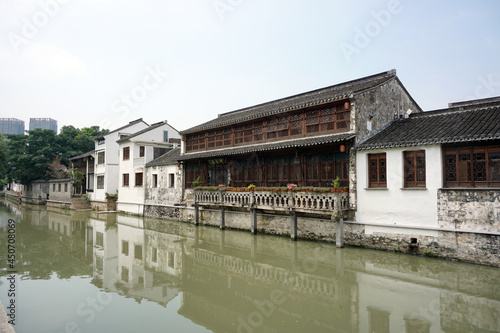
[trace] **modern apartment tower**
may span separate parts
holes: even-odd
[[[24,121],[14,118],[0,118],[0,133],[3,134],[24,134],[25,126],[25,125]]]
[[[40,129],[54,130],[57,134],[57,120],[55,120],[51,118],[30,118],[30,121],[29,130]]]

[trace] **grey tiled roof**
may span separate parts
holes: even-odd
[[[157,158],[151,161],[146,164],[146,167],[159,166],[176,164],[178,159],[180,155],[180,148],[176,148],[171,150]]]
[[[357,145],[356,149],[361,150],[399,147],[434,144],[466,142],[496,140],[500,139],[500,102],[491,102],[491,100],[484,100],[483,104],[481,100],[455,104],[460,106],[447,109],[426,112],[413,115],[406,119],[395,120],[382,130]]]
[[[72,157],[69,159],[70,161],[82,158],[87,157],[95,153],[95,150],[91,150],[93,151],[90,151],[80,155]]]
[[[217,118],[202,124],[180,132],[185,134],[207,129],[234,124],[240,122],[280,113],[317,105],[319,105],[346,98],[356,94],[378,86],[396,77],[396,70],[391,70],[370,76],[307,92],[273,101],[242,109],[222,114]]]
[[[188,160],[202,158],[207,158],[223,156],[244,154],[254,152],[258,152],[271,151],[279,149],[294,148],[305,147],[345,141],[349,140],[355,137],[355,133],[342,133],[338,134],[335,134],[304,138],[292,140],[269,143],[257,144],[246,146],[229,148],[216,150],[212,150],[186,154],[179,157],[178,160]]]
[[[128,124],[116,129],[105,134],[94,138],[94,140],[98,140],[104,138],[106,135],[120,131],[132,125],[142,122],[149,126],[146,122],[143,121],[143,118],[140,118],[133,121],[130,121]]]
[[[132,138],[147,132],[157,128],[167,123],[163,121],[151,125],[148,127],[139,131],[126,136],[124,138],[117,140],[118,143],[126,141]]]

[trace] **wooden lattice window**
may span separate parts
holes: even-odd
[[[496,187],[500,186],[500,146],[496,146],[472,147],[465,147],[447,148],[443,149],[444,171],[444,187]]]
[[[276,139],[277,137],[278,118],[272,118],[267,121],[267,126],[266,131],[267,135],[267,139]]]
[[[294,114],[290,115],[290,128],[289,135],[292,136],[301,135],[302,133],[303,119],[302,121],[303,116],[303,112],[298,114]]]
[[[404,187],[426,187],[426,170],[425,153],[424,149],[419,151],[404,151]]]
[[[130,158],[130,147],[124,147],[123,150],[123,160],[129,160]]]
[[[261,121],[254,123],[253,136],[253,141],[255,142],[262,141],[264,138],[264,131],[263,122]]]
[[[386,166],[386,153],[379,153],[377,154],[368,154],[368,171],[369,187],[387,187]]]
[[[319,110],[312,110],[306,112],[306,133],[312,133],[319,132],[319,128],[320,114]]]
[[[215,131],[215,146],[217,147],[221,147],[223,146],[224,138],[224,131],[221,129]]]
[[[216,132],[214,131],[212,131],[207,133],[207,147],[208,149],[212,149],[215,148],[216,144]]]
[[[186,165],[185,174],[185,184],[186,188],[187,188],[191,187],[193,182],[200,176],[200,180],[203,184],[204,183],[206,178],[206,169],[203,165],[195,164],[188,164]]]

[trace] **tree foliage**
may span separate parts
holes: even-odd
[[[28,132],[30,135],[8,135],[0,138],[0,179],[18,182],[22,184],[27,184],[33,180],[42,179],[48,179],[58,177],[50,172],[56,158],[58,163],[69,167],[69,158],[85,153],[94,149],[94,137],[108,133],[110,130],[102,130],[97,126],[88,127],[80,129],[70,126],[63,126],[61,132],[58,136],[54,131],[37,129]]]

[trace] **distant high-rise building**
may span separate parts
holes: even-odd
[[[14,118],[0,118],[0,133],[3,134],[24,134],[25,126],[25,125],[24,121]]]
[[[29,130],[40,129],[52,130],[56,132],[57,134],[57,120],[56,120],[49,118],[30,118],[30,121]]]

